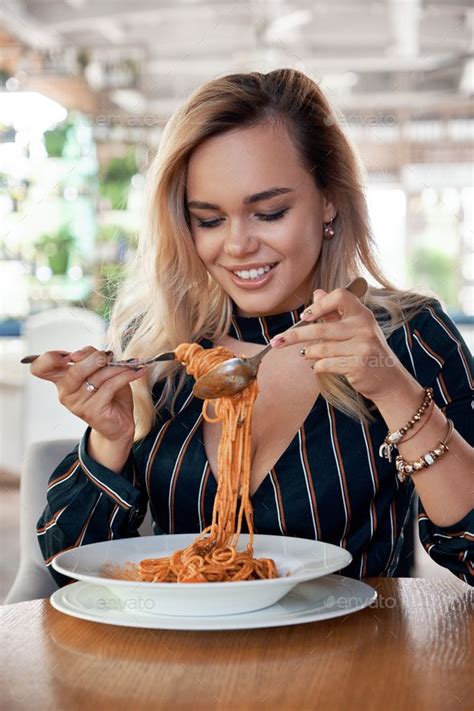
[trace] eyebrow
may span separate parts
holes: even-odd
[[[283,187],[274,187],[269,189],[252,195],[246,196],[243,200],[243,204],[247,205],[270,199],[279,195],[294,192],[294,189]],[[220,210],[221,208],[215,204],[199,201],[191,201],[187,203],[187,208],[203,209]]]

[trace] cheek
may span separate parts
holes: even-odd
[[[206,266],[212,267],[212,263],[217,258],[219,251],[218,242],[207,239],[201,235],[193,234],[193,239],[196,251],[201,260],[206,264]]]

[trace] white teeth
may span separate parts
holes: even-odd
[[[255,279],[261,276],[266,273],[271,269],[271,265],[267,265],[267,266],[256,269],[237,271],[232,272],[242,279]]]

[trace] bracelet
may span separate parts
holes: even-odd
[[[404,436],[421,418],[425,412],[433,398],[433,388],[429,387],[424,388],[424,398],[420,406],[413,417],[401,428],[399,430],[392,433],[388,432],[384,440],[379,449],[379,456],[387,459],[391,463],[391,453],[393,448],[397,446]]]
[[[435,408],[434,406],[434,402],[432,399],[429,409],[429,411],[425,420],[417,430],[408,437],[404,438],[403,442],[405,443],[409,441],[413,438],[417,436],[421,431],[428,423],[433,413]],[[431,404],[433,405],[431,408]]]
[[[401,455],[396,456],[396,463],[397,475],[400,481],[403,483],[409,474],[422,469],[433,465],[435,461],[445,454],[449,449],[447,445],[452,436],[454,427],[452,420],[448,419],[448,431],[443,441],[439,442],[437,447],[422,456],[417,460],[411,463],[407,463]]]

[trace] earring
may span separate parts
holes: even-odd
[[[333,228],[332,224],[336,218],[334,217],[327,223],[323,223],[323,235],[325,239],[330,239],[334,237],[335,233],[334,226]]]

